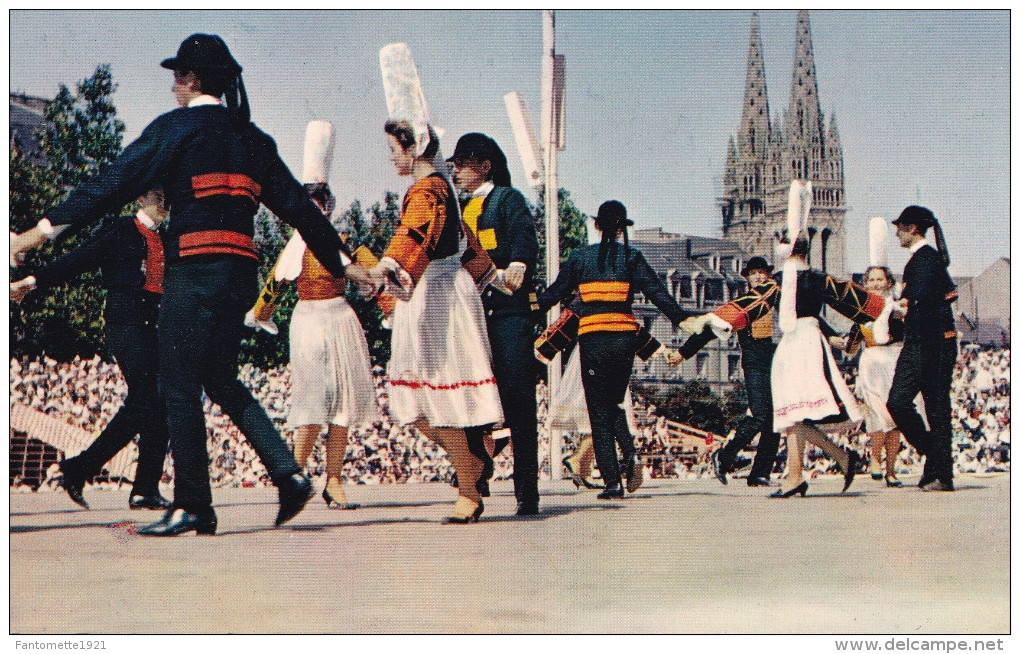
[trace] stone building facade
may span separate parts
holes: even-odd
[[[760,255],[772,260],[775,237],[785,229],[788,191],[792,179],[806,179],[812,181],[813,197],[809,225],[811,244],[810,265],[841,277],[846,275],[844,218],[847,208],[844,186],[843,157],[835,116],[825,119],[820,105],[808,11],[801,11],[798,16],[795,53],[789,100],[781,121],[770,114],[758,15],[752,15],[742,114],[737,135],[729,141],[720,199],[723,236],[749,255]]]

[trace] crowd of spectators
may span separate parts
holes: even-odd
[[[954,452],[958,471],[982,473],[1009,470],[1010,350],[967,347],[963,350],[954,377]],[[119,408],[127,389],[118,367],[97,357],[61,363],[51,360],[10,360],[10,397],[12,403],[19,402],[93,433],[98,433]],[[377,366],[373,371],[380,411],[376,421],[351,428],[344,470],[344,483],[361,484],[451,482],[453,469],[444,451],[413,429],[400,429],[389,415],[384,370]],[[250,445],[220,408],[205,399],[212,482],[216,487],[269,486],[268,474]],[[635,438],[638,450],[655,460],[648,474],[654,477],[687,479],[711,474],[705,450],[698,457],[663,445],[668,442],[666,424],[640,396],[633,397]],[[245,364],[238,373],[289,440],[290,434],[285,428],[289,397],[289,370],[285,367],[263,370]],[[817,451],[809,451],[806,474],[835,473],[835,464]],[[540,429],[540,477],[550,477],[549,429]],[[897,462],[901,474],[919,473],[918,458],[909,447],[904,447]],[[495,479],[507,479],[513,474],[510,448],[495,460]],[[539,425],[547,423],[548,393],[544,383],[538,384]],[[866,452],[865,437],[858,431],[841,434],[842,443]],[[309,465],[313,474],[322,474],[325,450],[320,439]],[[572,451],[580,435],[566,434],[563,451]],[[169,457],[163,481],[172,483],[172,461]],[[495,437],[507,436],[508,432],[496,432]],[[785,456],[781,450],[779,458],[780,468]],[[42,488],[55,487],[49,480]]]

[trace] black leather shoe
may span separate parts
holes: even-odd
[[[808,483],[804,481],[799,484],[799,485],[792,489],[787,491],[780,489],[770,494],[769,497],[774,498],[789,498],[795,495],[799,494],[804,498],[808,489]]]
[[[768,487],[772,486],[770,479],[765,477],[752,476],[747,478],[747,485],[750,487]]]
[[[526,501],[520,501],[517,503],[516,516],[533,516],[539,514],[539,507],[537,499],[533,501],[530,500]]]
[[[280,526],[294,517],[302,510],[313,494],[313,489],[310,479],[302,473],[295,473],[283,481],[279,486],[279,511],[275,522],[275,526]]]
[[[717,450],[712,454],[711,459],[712,469],[715,476],[723,485],[727,485],[727,480],[726,473],[719,459],[719,450]]]
[[[921,487],[921,490],[925,492],[930,492],[943,491],[950,492],[955,490],[952,482],[946,482],[940,479],[936,479]]]
[[[171,509],[166,512],[161,520],[137,530],[136,534],[148,536],[177,536],[192,531],[199,535],[214,535],[217,527],[217,521],[215,513],[211,509],[206,513],[192,513],[180,508]]]
[[[622,499],[624,496],[624,489],[621,483],[617,481],[616,485],[608,486],[601,492],[597,496],[598,499],[606,500],[617,499]]]
[[[90,508],[83,496],[83,489],[85,484],[85,480],[73,470],[73,466],[68,463],[66,459],[58,464],[62,474],[62,478],[61,485],[67,493],[71,500],[80,506],[86,509]]]
[[[172,508],[172,503],[157,493],[153,495],[131,495],[129,499],[129,508],[133,510],[137,509],[164,510]]]
[[[853,450],[849,450],[848,455],[848,463],[844,472],[844,486],[841,492],[846,492],[852,483],[858,468],[861,458],[857,452]]]

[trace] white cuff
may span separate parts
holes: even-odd
[[[152,219],[143,209],[139,209],[136,213],[136,217],[142,224],[144,226],[150,230],[155,231],[157,227],[156,223]]]
[[[519,268],[526,272],[527,268],[526,263],[514,261],[509,263],[507,267],[508,269],[513,268]]]
[[[43,218],[39,220],[36,227],[42,234],[48,238],[52,238],[55,233],[55,229],[51,222],[47,218]]]

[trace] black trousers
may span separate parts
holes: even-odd
[[[528,316],[506,316],[487,319],[487,328],[492,354],[493,373],[496,379],[506,425],[510,429],[513,454],[515,496],[519,502],[538,501],[538,449],[536,375],[534,349],[534,322]]]
[[[94,477],[111,458],[131,442],[137,433],[139,453],[132,494],[157,495],[167,450],[168,436],[164,410],[157,389],[158,358],[156,325],[135,325],[107,324],[105,331],[107,346],[117,362],[128,386],[128,393],[122,406],[97,438],[86,450],[64,462],[65,474],[82,481]]]
[[[487,319],[487,330],[492,356],[492,366],[504,415],[504,424],[510,429],[514,469],[513,476],[516,500],[520,502],[539,501],[538,482],[538,446],[536,380],[536,360],[534,356],[534,321],[528,316],[502,316]],[[482,450],[482,438],[490,429],[486,427],[473,427],[466,430],[470,448],[480,459],[487,460],[488,454]]]
[[[906,439],[918,452],[926,457],[922,480],[951,482],[953,477],[950,388],[959,348],[954,337],[931,342],[909,339],[905,341],[897,362],[887,406],[890,415]],[[919,391],[923,396],[929,429],[925,425],[913,401]]]
[[[248,440],[276,483],[300,470],[289,448],[262,407],[239,380],[237,358],[243,331],[243,316],[256,300],[256,261],[226,254],[183,258],[167,264],[159,327],[159,384],[166,403],[166,415],[175,467],[175,506],[193,512],[209,511],[212,501],[208,468],[209,460],[202,391],[228,415]]]
[[[596,461],[606,486],[609,487],[621,483],[615,446],[619,444],[624,458],[634,454],[635,449],[622,404],[624,400],[632,372],[635,351],[633,334],[625,332],[592,332],[579,336],[581,374],[591,426]]]
[[[780,444],[780,435],[773,430],[773,410],[771,390],[771,370],[751,366],[744,368],[744,380],[750,414],[743,417],[738,424],[734,436],[724,444],[720,451],[719,458],[723,470],[728,471],[732,466],[739,452],[748,446],[757,433],[761,434],[749,476],[768,478],[772,471]]]

